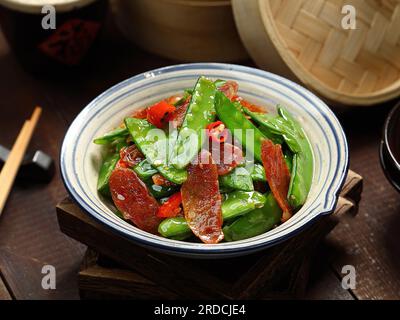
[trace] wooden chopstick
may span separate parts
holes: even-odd
[[[30,119],[26,120],[16,140],[2,169],[0,173],[0,216],[2,212],[20,166],[32,136],[35,128],[40,117],[42,110],[40,107],[36,107]]]

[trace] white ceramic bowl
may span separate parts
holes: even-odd
[[[114,231],[148,248],[176,255],[203,258],[218,258],[248,254],[274,245],[291,237],[307,227],[318,218],[332,212],[337,202],[339,192],[345,179],[348,169],[348,148],[344,133],[338,120],[326,104],[309,91],[294,83],[274,74],[248,67],[226,64],[205,63],[207,64],[186,64],[167,67],[147,72],[133,77],[114,86],[99,96],[83,109],[71,125],[65,137],[61,152],[61,166],[62,178],[69,193],[84,211]],[[234,80],[238,82],[240,95],[254,103],[273,109],[277,103],[284,105],[296,118],[304,128],[310,140],[314,156],[314,169],[312,186],[306,203],[290,220],[264,234],[245,240],[208,245],[201,243],[193,243],[166,239],[143,231],[117,217],[112,210],[112,206],[99,196],[96,190],[98,171],[102,156],[101,147],[92,143],[93,139],[119,125],[124,117],[128,116],[137,108],[145,106],[193,86],[199,74],[207,77]]]

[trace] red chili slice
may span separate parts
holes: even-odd
[[[118,209],[123,215],[125,219],[129,219],[139,228],[145,231],[155,234],[157,233],[158,226],[161,221],[157,216],[159,205],[155,198],[150,195],[146,186],[138,177],[133,170],[124,168],[116,168],[112,173],[109,180],[109,184],[112,197],[114,203]]]
[[[217,143],[210,143],[210,151],[212,155],[213,160],[217,166],[218,175],[224,175],[230,172],[236,167],[242,163],[243,163],[244,159],[242,150],[238,147],[226,142],[221,144]]]
[[[283,211],[282,222],[287,221],[292,215],[292,211],[287,201],[287,197],[290,181],[290,173],[285,161],[284,156],[282,152],[281,145],[274,145],[273,142],[268,139],[264,139],[262,143],[261,148],[261,156],[266,175],[267,180],[270,188],[273,194],[279,205]]]
[[[139,163],[146,158],[144,156],[141,152],[136,146],[137,145],[130,145],[130,146],[122,148],[120,151],[120,156],[121,162],[125,163],[125,167],[132,167]]]
[[[219,87],[218,90],[224,93],[228,99],[229,98],[231,100],[237,95],[238,89],[238,83],[234,81],[226,81],[226,83]]]
[[[168,120],[169,119],[169,115],[175,111],[177,109],[172,105],[167,103],[167,102],[163,100],[151,106],[147,109],[147,120],[154,125],[159,128],[163,128],[165,124]]]
[[[226,141],[229,137],[229,133],[222,121],[215,121],[217,122],[210,123],[207,127],[207,133],[210,138],[216,142],[222,143]]]
[[[180,206],[182,202],[182,199],[181,192],[177,192],[169,197],[167,201],[160,206],[157,213],[157,216],[161,218],[168,218],[175,217],[181,212],[181,208]]]
[[[222,231],[222,224],[223,222],[221,206],[221,197],[219,192],[218,175],[217,166],[212,161],[211,155],[206,151],[202,151],[207,153],[198,156],[198,164],[189,164],[188,171],[188,178],[183,184],[181,190],[183,207],[186,220],[193,233],[205,243],[210,244],[214,244],[219,242],[223,239],[224,235]],[[204,163],[200,163],[200,159],[207,159]]]

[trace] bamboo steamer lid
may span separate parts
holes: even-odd
[[[372,105],[400,96],[400,1],[396,0],[248,0],[232,0],[234,15],[242,40],[250,55],[261,68],[301,82],[330,102],[343,105]],[[342,9],[343,5],[353,5],[356,13],[356,29],[343,29],[342,24]]]
[[[233,16],[230,0],[112,0],[112,9],[118,25],[121,30],[127,38],[145,50],[161,56],[180,61],[237,61],[248,59],[248,54],[240,39]]]

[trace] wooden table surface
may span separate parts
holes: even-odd
[[[393,102],[371,108],[359,108],[341,113],[339,117],[344,127],[349,141],[351,168],[364,177],[364,190],[358,216],[350,218],[335,229],[321,246],[316,254],[306,298],[313,299],[400,299],[400,197],[386,180],[379,164],[378,149],[384,119]],[[90,60],[74,76],[61,75],[53,79],[40,78],[24,71],[10,50],[4,38],[0,32],[0,143],[10,148],[24,121],[30,114],[36,104],[42,105],[44,111],[29,150],[40,149],[49,154],[58,162],[59,152],[63,137],[70,123],[83,107],[101,92],[120,81],[147,70],[175,63],[143,52],[128,43],[111,27],[103,36]],[[78,293],[75,276],[86,248],[59,232],[55,212],[55,205],[67,195],[58,173],[49,185],[15,185],[0,221],[0,299],[14,298],[21,299],[78,299]],[[57,290],[45,290],[41,288],[42,268],[46,263],[56,267]],[[344,265],[354,265],[356,272],[356,289],[346,290],[341,287],[341,270]]]

